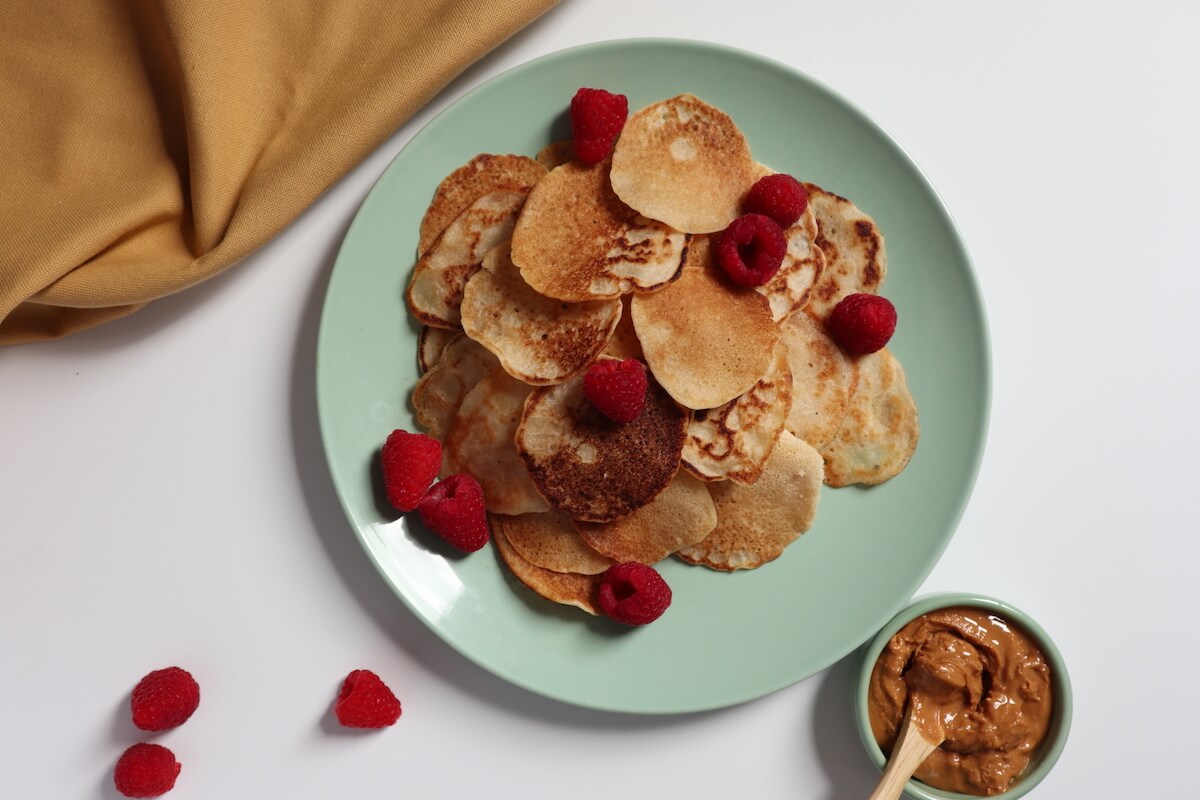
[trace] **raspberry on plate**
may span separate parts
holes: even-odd
[[[398,510],[406,512],[414,510],[441,469],[442,457],[442,446],[438,440],[423,434],[415,434],[396,429],[388,437],[381,451],[382,469],[388,500]]]
[[[611,93],[602,89],[580,88],[571,100],[570,109],[573,142],[577,158],[589,165],[595,165],[608,156],[623,128],[628,115],[628,101],[625,95]]]
[[[742,204],[743,212],[766,215],[785,229],[796,223],[806,210],[808,202],[808,193],[804,186],[792,176],[784,173],[776,173],[761,178],[753,185]]]
[[[131,693],[131,703],[132,721],[137,728],[148,731],[163,731],[181,725],[194,713],[200,701],[199,686],[190,673],[178,667],[170,667],[150,672],[139,681]]]
[[[598,605],[605,614],[616,621],[630,625],[648,624],[661,616],[671,604],[672,596],[671,590],[658,572],[648,565],[634,562],[612,565],[602,576],[598,591]]]
[[[377,674],[368,670],[352,670],[344,680],[334,705],[334,712],[339,722],[345,727],[379,729],[395,724],[402,714],[401,703]]]
[[[832,337],[842,350],[851,355],[866,355],[882,349],[891,339],[897,323],[897,313],[893,304],[885,298],[877,295],[862,293],[856,293],[843,298],[835,307],[826,322],[826,327]]]
[[[645,367],[635,357],[623,360],[603,359],[595,362],[585,374],[583,386],[585,395],[601,413],[620,424],[631,422],[639,416],[645,406],[648,383]]]
[[[123,796],[133,798],[150,798],[160,796],[173,788],[181,767],[171,750],[158,744],[146,743],[138,743],[128,748],[120,757],[115,766],[113,775],[116,788]]]
[[[483,547],[489,539],[489,533],[482,487],[474,477],[464,473],[456,473],[431,486],[418,505],[418,511],[423,522],[429,529],[458,549],[467,552],[473,552]]]
[[[713,258],[735,284],[753,288],[768,283],[778,270],[787,251],[787,242],[783,230],[774,220],[764,215],[751,213],[736,218],[718,237]]]

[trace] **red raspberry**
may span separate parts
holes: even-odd
[[[170,750],[158,744],[146,743],[138,743],[128,748],[119,758],[114,769],[114,782],[117,790],[126,797],[135,798],[150,798],[160,796],[173,788],[181,767]]]
[[[598,603],[603,612],[616,621],[631,625],[647,624],[659,618],[671,604],[672,594],[669,587],[656,570],[649,566],[634,561],[610,566],[602,576],[598,594]]]
[[[398,510],[407,512],[415,509],[429,486],[436,478],[441,468],[442,448],[438,440],[423,434],[414,434],[401,430],[397,430],[390,434],[382,449],[382,468],[388,500]]]
[[[602,414],[619,423],[628,423],[637,418],[644,408],[648,382],[645,368],[638,359],[630,358],[625,360],[605,359],[594,362],[585,375],[583,386],[585,395]]]
[[[153,671],[142,678],[132,691],[131,698],[132,721],[137,728],[148,731],[162,731],[181,725],[194,713],[200,700],[199,686],[190,673],[177,666]]]
[[[770,217],[783,228],[787,228],[796,223],[805,212],[808,202],[808,193],[804,186],[792,176],[780,173],[766,176],[760,179],[752,186],[743,203],[743,212],[760,214]]]
[[[428,528],[457,548],[466,552],[473,552],[483,547],[489,539],[485,505],[482,489],[477,480],[470,475],[456,473],[431,486],[417,507],[422,520]]]
[[[345,727],[379,729],[395,724],[402,714],[401,704],[387,685],[374,673],[368,670],[355,670],[350,672],[343,682],[334,705],[334,711],[339,722]]]
[[[575,153],[580,160],[589,165],[599,164],[610,153],[623,127],[628,115],[628,101],[626,95],[614,94],[601,89],[580,88],[572,99],[570,106],[570,115]]]
[[[778,271],[787,249],[786,237],[778,224],[770,218],[761,214],[746,214],[734,220],[720,235],[716,244],[715,259],[735,284],[751,287],[765,285]]]
[[[864,355],[878,351],[886,345],[894,333],[897,321],[897,313],[892,303],[883,297],[871,294],[859,293],[846,296],[835,307],[826,322],[826,328],[837,343],[844,351],[852,355]]]

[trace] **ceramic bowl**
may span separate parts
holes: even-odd
[[[867,706],[868,687],[875,662],[892,636],[911,621],[927,613],[943,608],[962,607],[979,608],[996,615],[1022,629],[1038,644],[1050,668],[1054,702],[1053,715],[1047,735],[1034,759],[1009,791],[991,797],[1003,800],[1016,800],[1031,791],[1052,769],[1065,746],[1072,716],[1072,694],[1068,673],[1060,652],[1047,634],[1029,615],[1006,602],[982,595],[966,593],[941,593],[920,598],[896,615],[866,646],[853,684],[853,708],[859,737],[870,759],[882,770],[887,758],[874,739],[869,720]],[[906,796],[920,800],[965,800],[974,796],[933,788],[913,778],[905,787]]]

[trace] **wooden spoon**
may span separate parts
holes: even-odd
[[[897,800],[914,772],[941,743],[945,737],[939,737],[936,742],[929,740],[912,718],[912,708],[911,703],[905,714],[900,732],[886,767],[878,784],[867,800]]]

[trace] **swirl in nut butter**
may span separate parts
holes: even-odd
[[[1051,675],[1044,656],[1030,637],[1001,618],[980,609],[961,607],[935,610],[912,621],[891,638],[873,668],[868,697],[868,711],[873,734],[883,751],[891,753],[907,706],[912,706],[912,717],[928,739],[943,741],[914,774],[916,778],[931,787],[973,795],[995,795],[1010,789],[1024,771],[1046,734],[1052,714]]]

